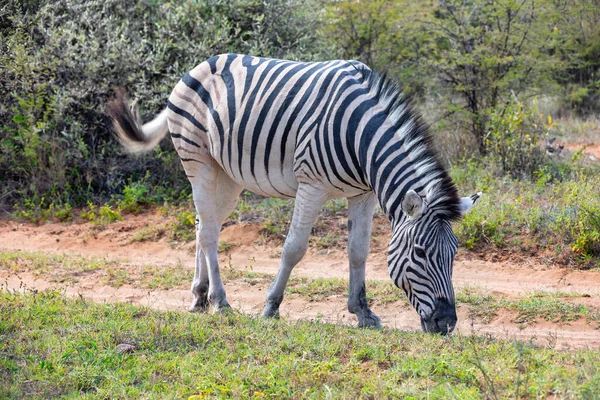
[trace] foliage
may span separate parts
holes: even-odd
[[[600,256],[600,180],[599,178],[575,182],[570,182],[562,188],[558,189],[557,196],[560,196],[567,205],[558,216],[554,225],[554,229],[559,229],[568,239],[573,252],[587,258]]]
[[[557,2],[556,15],[558,22],[555,29],[560,32],[560,38],[557,42],[555,49],[566,67],[555,71],[555,78],[561,84],[562,92],[562,102],[567,112],[572,111],[577,115],[582,116],[592,115],[600,110],[600,9],[597,2],[593,0],[578,0],[576,1],[563,1]]]
[[[537,0],[516,1],[512,0],[432,1],[381,0],[370,2],[355,0],[333,1],[328,8],[328,24],[324,29],[328,40],[342,58],[356,58],[378,69],[383,69],[401,80],[407,91],[435,104],[434,122],[448,132],[459,129],[472,137],[472,141],[462,141],[464,146],[475,144],[475,151],[485,154],[488,150],[485,138],[490,129],[490,117],[494,114],[504,114],[511,105],[514,95],[526,101],[541,94],[561,96],[569,108],[576,110],[598,110],[598,85],[600,37],[598,20],[600,16],[596,2],[589,0],[564,1],[550,3]]]
[[[311,11],[312,2],[296,0],[280,0],[264,2],[258,0],[146,2],[82,0],[32,1],[9,0],[0,13],[0,65],[4,66],[0,79],[0,191],[1,207],[34,198],[45,197],[46,203],[82,205],[93,199],[105,200],[122,191],[125,186],[144,178],[152,190],[161,190],[176,199],[189,192],[188,185],[171,144],[167,140],[151,154],[135,158],[123,156],[122,150],[110,137],[105,105],[117,86],[125,87],[134,101],[139,99],[143,115],[153,115],[163,108],[171,89],[183,74],[208,57],[219,53],[234,52],[277,57],[313,59],[321,50],[319,34],[313,27],[319,24],[319,16]]]
[[[408,92],[424,97],[427,86],[424,77],[424,71],[427,67],[427,53],[430,52],[429,38],[418,31],[419,21],[429,18],[430,14],[428,2],[413,2],[405,0],[388,1],[390,0],[361,1],[352,0],[348,1],[336,1],[328,4],[326,17],[327,23],[324,27],[325,36],[331,45],[332,50],[337,57],[348,59],[356,59],[379,71],[384,71],[400,79]]]
[[[186,210],[178,213],[175,216],[175,220],[172,225],[170,230],[169,237],[171,240],[178,241],[188,241],[193,240],[196,236],[195,224],[196,222],[196,216],[195,212],[190,210]]]
[[[103,225],[123,220],[123,218],[119,212],[113,209],[110,205],[106,204],[100,207],[97,206],[90,202],[89,201],[87,209],[83,210],[80,215],[82,218],[87,220],[95,224]]]
[[[433,20],[424,24],[424,29],[434,37],[436,53],[432,62],[433,69],[443,81],[449,85],[459,95],[470,122],[470,131],[480,141],[480,150],[483,154],[488,150],[483,139],[487,131],[489,113],[502,112],[512,102],[511,95],[519,95],[547,76],[547,69],[558,67],[549,61],[547,47],[552,37],[552,31],[548,29],[548,16],[542,2],[535,0],[518,1],[508,0],[477,1],[472,2],[452,1],[440,3],[434,12]]]
[[[53,202],[48,205],[44,196],[39,200],[35,198],[25,198],[21,207],[13,214],[16,218],[23,219],[36,223],[41,222],[47,222],[53,220],[64,222],[71,221],[73,217],[73,212],[70,204],[62,204]]]
[[[498,179],[483,168],[481,163],[472,162],[452,168],[451,173],[461,192],[468,193],[475,190],[482,190],[484,195],[467,215],[456,226],[455,231],[461,242],[469,249],[489,245],[497,248],[508,249],[512,252],[530,254],[545,250],[547,255],[562,263],[566,264],[578,262],[582,265],[598,265],[599,260],[600,226],[598,218],[600,214],[600,167],[581,164],[563,164],[552,162],[548,164],[538,172],[538,181],[534,184],[506,177]],[[550,170],[563,172],[550,175]]]
[[[508,104],[503,110],[495,109],[490,113],[487,134],[483,139],[491,160],[495,161],[503,174],[508,174],[515,178],[533,178],[535,173],[539,171],[546,161],[546,154],[540,143],[547,139],[549,130],[557,125],[552,121],[551,115],[544,118],[543,114],[538,113],[537,107],[526,106],[520,102],[516,101]]]
[[[116,201],[119,211],[126,213],[132,213],[137,214],[141,212],[143,207],[149,204],[150,201],[147,196],[149,192],[148,187],[142,182],[134,182],[124,187],[123,192],[123,198]]]

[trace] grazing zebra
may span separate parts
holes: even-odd
[[[373,215],[377,202],[389,218],[393,232],[388,255],[389,273],[394,283],[404,290],[420,317],[424,331],[447,333],[456,325],[455,298],[451,278],[457,241],[450,224],[470,209],[480,194],[460,199],[453,182],[436,157],[426,126],[394,81],[376,73],[358,61],[299,62],[226,54],[209,58],[183,77],[171,93],[166,109],[150,122],[142,125],[136,112],[128,106],[122,92],[109,106],[117,138],[131,152],[151,150],[169,131],[191,185],[198,218],[195,274],[192,285],[193,301],[190,311],[206,310],[210,302],[216,311],[229,307],[219,271],[217,255],[219,231],[223,222],[236,206],[242,188],[267,196],[296,199],[291,226],[283,247],[278,275],[268,290],[263,316],[277,316],[291,271],[305,254],[311,230],[321,208],[328,199],[343,197],[348,198],[348,252],[350,268],[348,310],[358,316],[358,325],[380,327],[380,319],[369,309],[365,289],[365,265],[369,250]]]

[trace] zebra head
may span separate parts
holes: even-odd
[[[401,205],[404,216],[393,227],[393,233],[388,255],[388,266],[390,275],[395,284],[404,290],[409,300],[421,318],[421,323],[423,331],[447,334],[453,330],[457,321],[452,275],[453,263],[458,246],[458,241],[452,230],[451,222],[444,213],[414,191],[409,190],[402,201]],[[482,193],[462,198],[459,205],[461,215],[467,213]]]

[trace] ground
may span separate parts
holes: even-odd
[[[63,224],[54,223],[38,225],[5,220],[0,222],[0,254],[5,254],[0,266],[0,277],[8,290],[63,288],[68,296],[82,296],[98,302],[125,302],[150,306],[162,310],[186,310],[192,299],[189,287],[193,273],[193,242],[174,243],[164,237],[154,241],[137,242],[132,240],[136,233],[164,224],[170,218],[153,210],[140,215],[127,217],[122,221],[102,226],[86,222]],[[486,260],[479,254],[459,252],[454,268],[454,283],[458,297],[459,333],[530,340],[539,345],[561,348],[598,348],[600,344],[600,272],[561,268],[553,265],[543,265],[543,260],[494,256]],[[347,312],[344,285],[349,270],[344,249],[320,249],[313,245],[307,255],[296,268],[281,310],[282,318],[319,320],[342,324],[356,324],[356,318]],[[220,258],[229,302],[235,309],[248,314],[259,314],[264,304],[265,291],[278,268],[279,245],[263,238],[258,224],[234,224],[224,228],[221,234],[222,251]],[[418,330],[420,325],[417,314],[407,303],[399,289],[393,288],[387,273],[385,245],[387,236],[375,238],[367,267],[367,290],[376,292],[370,298],[373,310],[381,317],[384,326],[401,330]],[[375,232],[385,231],[384,221],[379,220]]]

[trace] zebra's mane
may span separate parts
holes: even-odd
[[[409,153],[419,175],[429,177],[428,182],[425,186],[423,191],[430,208],[438,211],[443,218],[450,220],[457,220],[461,218],[460,205],[460,199],[454,183],[438,157],[438,153],[433,144],[433,138],[428,125],[414,106],[412,98],[403,91],[398,82],[384,74],[380,74],[365,68],[367,71],[362,71],[370,93],[382,107],[394,129],[401,137],[405,147]]]

